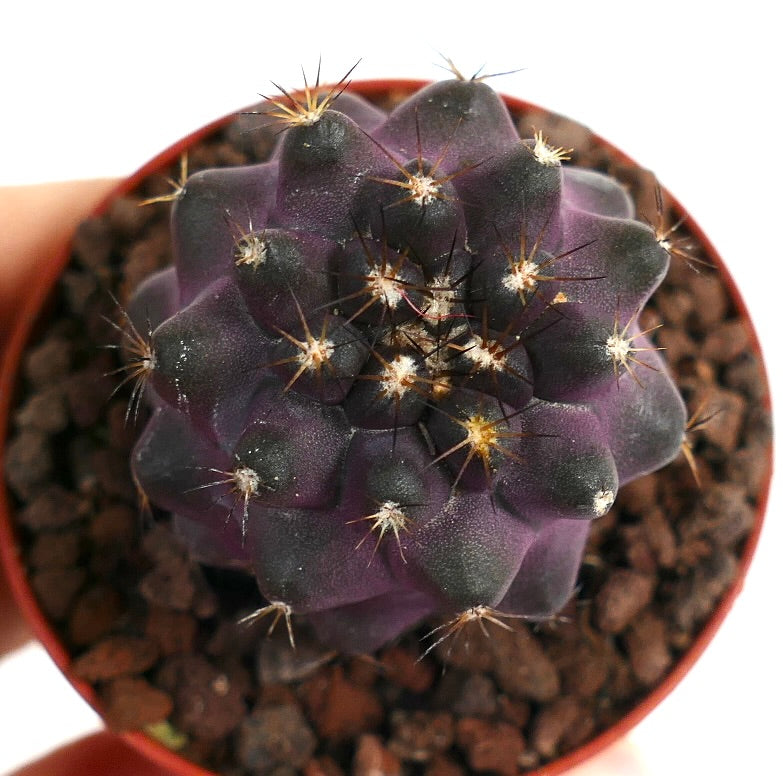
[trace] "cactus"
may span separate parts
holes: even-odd
[[[274,100],[270,112],[283,126],[271,159],[259,165],[203,171],[190,176],[176,195],[171,218],[175,265],[145,280],[128,304],[129,377],[137,378],[134,400],[143,392],[152,412],[132,454],[133,475],[146,499],[173,515],[173,524],[196,560],[252,573],[267,604],[258,611],[290,620],[305,616],[323,642],[350,653],[375,649],[424,620],[448,617],[447,634],[476,618],[503,625],[506,617],[547,618],[571,597],[591,521],[607,513],[622,484],[669,462],[679,451],[686,422],[683,403],[639,318],[642,307],[667,273],[668,245],[654,229],[634,219],[630,199],[616,182],[598,173],[566,165],[569,151],[549,145],[540,133],[522,141],[502,100],[483,80],[458,78],[426,86],[387,114],[340,88]]]

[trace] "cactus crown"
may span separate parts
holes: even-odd
[[[572,592],[591,520],[607,513],[622,483],[664,465],[678,453],[685,425],[684,407],[656,349],[638,324],[639,312],[667,271],[669,256],[656,229],[634,220],[630,199],[619,185],[604,175],[564,165],[571,150],[550,145],[541,133],[522,141],[501,98],[482,80],[459,78],[426,86],[387,114],[338,86],[324,93],[317,87],[271,101],[270,115],[284,126],[270,160],[260,165],[202,171],[188,177],[175,198],[171,223],[176,264],[142,283],[129,305],[133,347],[128,376],[144,379],[152,413],[133,453],[134,477],[151,503],[173,514],[174,525],[196,559],[248,571],[269,603],[258,611],[290,622],[305,615],[324,642],[349,652],[374,649],[431,615],[454,618],[445,632],[473,619],[502,625],[503,617],[544,618],[559,610]]]

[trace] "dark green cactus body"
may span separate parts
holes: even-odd
[[[639,311],[666,273],[669,257],[651,229],[633,219],[630,201],[618,184],[597,173],[566,167],[541,138],[521,140],[502,101],[482,82],[456,80],[428,86],[387,115],[349,94],[314,112],[296,111],[269,162],[257,166],[206,171],[189,178],[172,212],[175,266],[142,284],[129,309],[139,331],[151,328],[148,397],[154,412],[133,453],[134,476],[154,504],[174,514],[174,526],[201,562],[242,568],[256,577],[262,595],[289,614],[306,616],[325,641],[349,652],[374,649],[425,618],[485,607],[510,615],[540,618],[554,614],[572,594],[590,521],[608,511],[621,484],[667,463],[679,450],[685,425],[684,405],[646,335],[637,324]]]

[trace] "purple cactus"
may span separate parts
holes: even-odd
[[[173,524],[198,561],[247,570],[277,616],[306,617],[325,642],[350,653],[375,649],[426,618],[551,617],[572,594],[591,519],[607,513],[623,483],[662,466],[679,452],[686,420],[683,403],[650,339],[637,323],[640,311],[667,271],[669,255],[651,228],[633,219],[631,202],[619,184],[600,174],[563,165],[566,151],[549,146],[541,135],[522,141],[502,100],[482,81],[457,79],[426,86],[387,115],[346,92],[279,102],[284,127],[271,160],[259,165],[200,172],[187,179],[171,214],[176,265],[143,283],[128,308],[136,329],[137,360],[128,368],[143,379],[152,414],[132,454],[134,477],[151,503],[174,514]]]

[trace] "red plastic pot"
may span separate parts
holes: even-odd
[[[725,618],[741,588],[759,538],[768,496],[772,467],[770,463],[759,497],[754,527],[745,542],[736,578],[699,634],[666,677],[636,706],[619,721],[579,748],[533,772],[538,776],[554,776],[565,772],[607,748],[627,733],[670,693],[702,654]],[[87,771],[119,775],[126,773],[177,774],[184,776],[211,776],[211,772],[187,761],[143,733],[133,732],[120,735],[101,734],[87,739],[19,772],[19,776],[36,776],[40,773],[67,773]],[[8,587],[26,622],[60,669],[90,705],[97,705],[93,688],[70,672],[71,658],[39,607],[20,558],[10,500],[3,487],[0,491],[0,607],[0,616],[15,623],[15,614],[3,593],[2,574],[6,574]],[[55,283],[66,265],[70,252],[67,245],[45,265],[28,288],[7,339],[0,377],[0,470],[4,465],[4,450],[17,377],[23,353]],[[208,125],[172,146],[117,186],[94,212],[101,214],[114,198],[133,191],[145,177],[169,167],[183,152],[233,119],[233,114]],[[744,321],[752,348],[761,362],[760,346],[744,303],[722,260],[696,223],[689,219],[688,226],[707,260],[716,267],[735,306]],[[352,84],[351,90],[370,98],[383,96],[391,92],[409,92],[421,87],[425,82],[376,80]],[[507,103],[513,110],[529,110],[535,107],[517,99],[505,97]],[[616,157],[630,164],[631,160],[608,143],[598,138]],[[674,200],[674,209],[684,216],[685,210]]]

